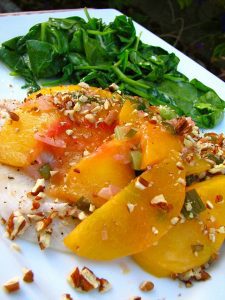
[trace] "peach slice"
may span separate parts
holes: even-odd
[[[225,211],[225,203],[223,200],[225,193],[224,187],[225,183],[225,175],[217,176],[205,181],[195,184],[188,188],[187,190],[196,189],[202,200],[209,208],[199,214],[198,219],[190,219],[183,223],[176,224],[165,236],[161,238],[156,246],[153,246],[144,251],[133,256],[134,260],[143,268],[147,271],[159,277],[168,276],[172,273],[182,273],[187,271],[192,268],[200,266],[208,262],[211,256],[217,252],[223,243],[224,239]]]
[[[179,159],[179,153],[171,151],[169,158],[151,168],[134,180],[120,192],[78,225],[64,240],[66,246],[78,255],[91,259],[102,260],[109,260],[133,254],[141,251],[147,248],[157,241],[168,231],[171,226],[170,219],[179,214],[183,204],[185,193],[184,185],[180,183],[184,178],[184,171],[178,170],[176,165]]]
[[[59,114],[55,111],[47,112],[41,112],[29,111],[21,108],[13,112],[18,116],[19,120],[17,121],[9,120],[5,123],[0,131],[0,162],[9,165],[17,167],[23,167],[27,166],[38,156],[42,149],[41,143],[37,141],[34,137],[35,132],[43,130],[48,127],[50,123],[55,121],[59,119]]]
[[[98,150],[87,157],[82,158],[75,166],[70,169],[66,177],[65,184],[57,188],[57,191],[54,187],[54,193],[60,198],[65,199],[71,202],[75,202],[82,197],[86,198],[91,203],[98,207],[105,203],[110,197],[110,190],[112,194],[118,192],[128,184],[136,176],[130,162],[130,149],[132,145],[128,142],[113,140],[98,148]],[[52,194],[50,189],[50,194]]]

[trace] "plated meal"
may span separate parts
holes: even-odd
[[[37,243],[42,251],[49,247],[59,251],[73,252],[75,256],[97,261],[109,261],[129,256],[137,265],[154,276],[178,279],[190,287],[194,281],[204,281],[210,278],[210,266],[217,258],[225,237],[225,137],[223,133],[203,132],[200,128],[211,128],[221,121],[225,105],[216,92],[196,79],[191,81],[177,70],[178,58],[162,49],[142,43],[130,18],[119,16],[107,26],[99,19],[91,18],[87,12],[87,21],[76,16],[65,19],[55,19],[33,26],[27,35],[14,38],[2,44],[0,51],[0,59],[13,70],[13,75],[24,76],[30,92],[22,102],[7,100],[1,103],[0,158],[1,195],[0,212],[2,223],[8,238],[14,242],[18,237]],[[70,285],[77,291],[88,292],[95,289],[101,293],[109,291],[113,286],[108,279],[99,277],[86,266],[76,267],[68,277]],[[143,281],[140,286],[141,292],[149,292],[155,287],[151,281]],[[12,292],[19,289],[18,280],[5,283],[5,290]],[[26,280],[31,282],[32,270],[24,270]],[[53,76],[58,78],[44,83],[43,79]],[[72,295],[66,295],[64,299],[72,299]],[[40,81],[48,87],[39,87]],[[136,296],[132,299],[142,299]]]

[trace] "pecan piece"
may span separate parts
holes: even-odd
[[[27,222],[25,218],[19,211],[14,211],[10,216],[6,224],[6,230],[10,239],[13,240],[19,235],[23,234],[25,230],[27,227]]]
[[[20,288],[19,280],[18,277],[16,277],[6,282],[3,286],[5,290],[9,293],[15,292],[19,290]]]
[[[30,270],[25,268],[21,271],[23,271],[23,281],[29,283],[33,282],[34,280],[34,275],[32,271],[33,270]]]

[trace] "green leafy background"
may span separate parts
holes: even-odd
[[[26,0],[13,0],[22,10],[64,9],[69,8],[78,8],[86,6],[88,7],[105,8],[110,7],[118,9],[146,27],[182,51],[215,74],[223,80],[225,80],[225,0],[133,0],[98,0],[92,1],[82,0],[54,0],[50,1]]]

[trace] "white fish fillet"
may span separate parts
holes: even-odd
[[[68,208],[68,204],[60,202],[55,203],[54,200],[46,196],[41,202],[42,204],[40,208],[34,211],[31,210],[32,206],[32,199],[27,196],[27,195],[31,190],[35,183],[35,181],[17,169],[0,164],[0,216],[6,220],[7,220],[12,213],[16,211],[20,211],[25,217],[29,214],[33,214],[39,212],[49,213],[54,210],[62,212]],[[57,218],[53,220],[52,226],[51,226],[53,230],[52,234],[50,247],[57,250],[64,251],[70,251],[63,245],[63,240],[64,236],[72,230],[75,225],[73,224],[67,225],[60,219]],[[35,230],[34,226],[30,226],[24,233],[21,237],[26,240],[37,243],[37,234]]]

